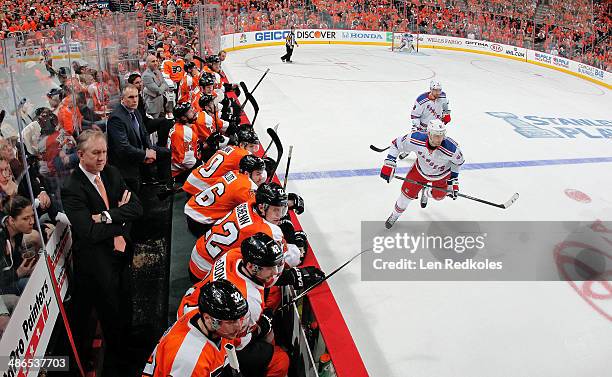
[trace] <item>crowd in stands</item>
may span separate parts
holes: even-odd
[[[87,0],[76,1],[74,0],[56,0],[52,1],[32,0],[24,1],[0,1],[0,39],[4,38],[11,35],[16,35],[33,31],[38,31],[56,27],[63,23],[71,22],[75,20],[86,19],[93,19],[109,13],[110,9],[89,5]]]
[[[610,32],[612,5],[604,0],[595,0],[591,2],[551,0],[427,0],[423,1],[371,0],[321,0],[286,2],[262,0],[232,0],[219,2],[224,17],[223,28],[225,32],[249,31],[269,29],[287,29],[291,25],[301,28],[327,28],[406,31],[448,35],[490,40],[539,50],[584,62],[602,69],[611,70],[612,58],[610,54]],[[29,0],[22,2],[6,2],[0,15],[1,28],[0,38],[17,33],[46,29],[77,19],[89,19],[106,14],[110,11],[88,5],[87,0],[75,1],[46,2]],[[194,25],[196,15],[188,9],[198,1],[190,0],[166,0],[154,1],[119,1],[129,9],[143,11],[149,15],[159,15],[148,25],[147,34],[158,33],[172,34],[177,38],[189,39],[193,31],[188,25]]]
[[[235,1],[221,2],[226,17],[224,26],[227,32],[249,31],[267,29],[283,29],[292,24],[299,28],[328,28],[406,31],[464,37],[494,41],[543,51],[590,64],[608,71],[612,70],[611,42],[609,36],[612,6],[609,2],[595,0],[593,3],[557,1],[544,2],[533,0],[514,1],[504,0],[478,0],[458,1],[454,0],[396,1],[352,1],[314,0],[308,4],[261,1]],[[539,6],[542,10],[540,19],[536,11]]]

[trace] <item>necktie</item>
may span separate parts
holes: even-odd
[[[99,176],[96,176],[94,180],[95,183],[103,200],[105,204],[107,209],[109,209],[109,203],[106,191],[104,186]],[[126,247],[126,242],[123,236],[114,236],[114,247],[116,251],[124,252]]]
[[[130,116],[132,121],[132,125],[134,130],[136,134],[137,139],[141,144],[140,135],[140,127],[137,119],[134,113],[135,112],[130,112]]]

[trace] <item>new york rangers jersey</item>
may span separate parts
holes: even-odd
[[[456,177],[459,173],[460,167],[464,162],[464,157],[457,143],[452,139],[447,137],[443,141],[440,146],[432,150],[428,149],[427,142],[428,135],[421,132],[415,132],[399,137],[392,141],[388,154],[387,159],[395,161],[399,153],[406,153],[415,152],[417,157],[415,165],[420,174],[425,178],[431,181],[435,181],[443,178],[450,172],[452,177]]]
[[[438,119],[442,120],[443,116],[448,113],[450,114],[449,102],[444,91],[442,91],[436,100],[431,100],[429,97],[429,92],[424,93],[417,97],[411,113],[411,118],[414,131],[426,132],[428,123],[432,119]]]

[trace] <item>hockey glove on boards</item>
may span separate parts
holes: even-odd
[[[298,195],[294,193],[289,193],[288,196],[288,200],[293,202],[293,204],[291,207],[298,216],[304,212],[304,202],[303,198]]]
[[[326,275],[321,270],[313,266],[305,266],[307,267],[295,268],[291,268],[283,271],[276,284],[280,286],[285,285],[290,285],[297,289],[306,289],[324,279]]]
[[[447,196],[451,197],[455,201],[458,196],[459,188],[458,179],[456,178],[452,178],[448,180],[447,181],[447,190],[452,191],[447,194]]]
[[[390,156],[387,156],[387,159],[385,159],[383,167],[381,169],[380,176],[389,183],[390,183],[394,175],[396,167],[396,163],[395,159],[390,159]]]

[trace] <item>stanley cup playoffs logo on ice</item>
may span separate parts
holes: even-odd
[[[612,120],[602,119],[569,118],[559,117],[553,117],[529,115],[519,115],[507,112],[486,112],[486,114],[504,121],[509,125],[513,127],[514,131],[527,138],[582,138],[599,139],[612,138]]]

